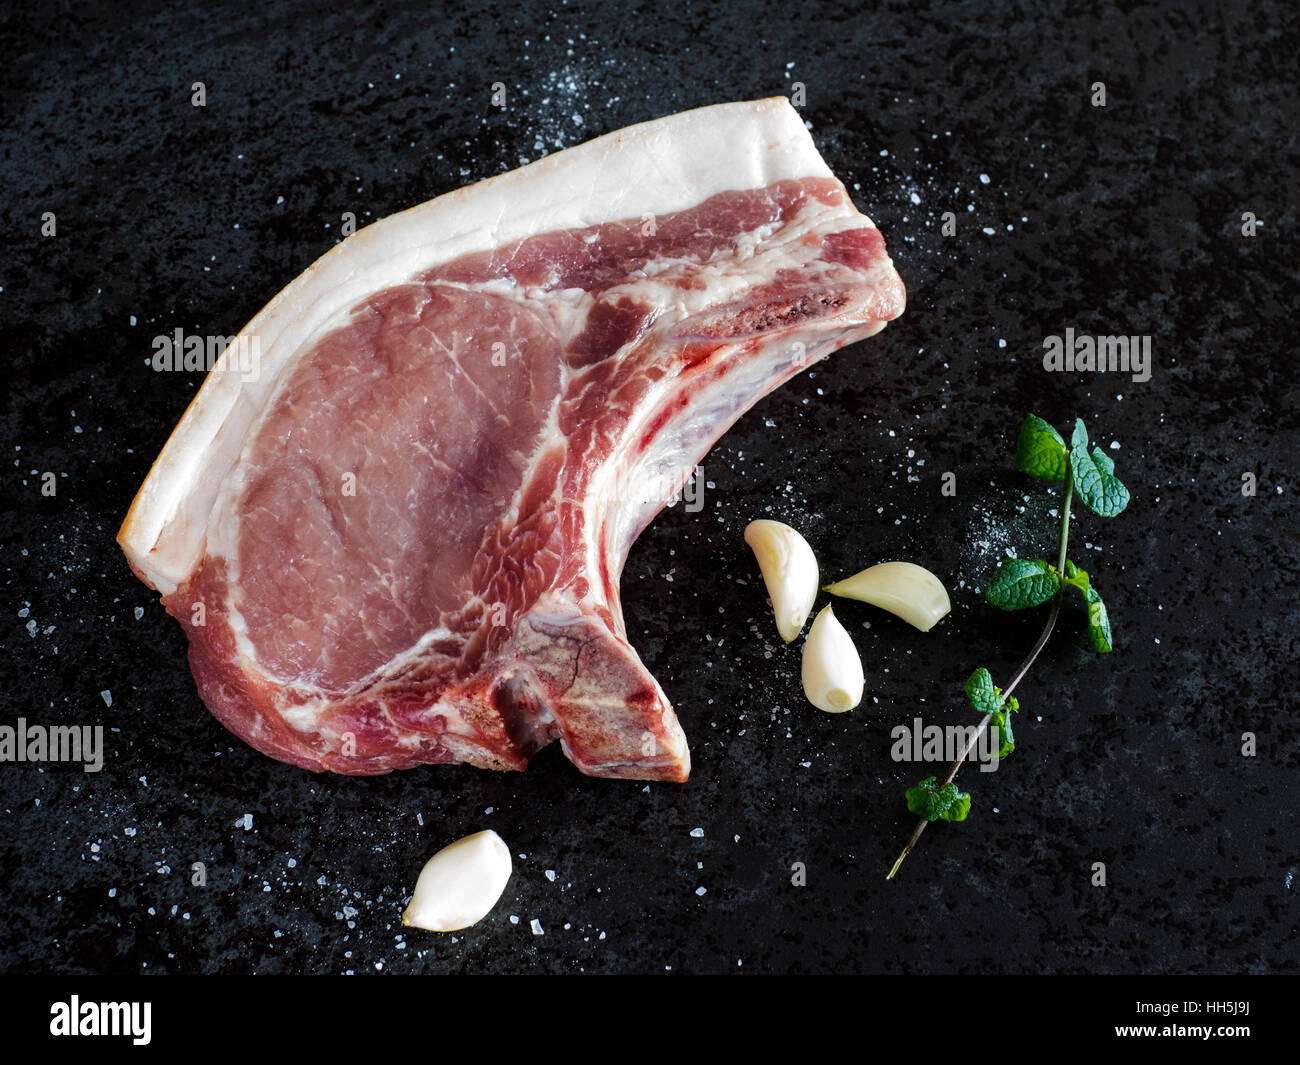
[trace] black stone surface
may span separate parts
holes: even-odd
[[[254,15],[239,5],[30,5],[10,11],[4,31],[0,308],[4,349],[4,723],[101,724],[109,731],[102,773],[65,765],[0,765],[0,970],[11,972],[1296,972],[1300,962],[1297,646],[1296,371],[1297,9],[1293,4],[1139,6],[914,3],[863,11],[814,4],[472,5],[448,13],[426,3],[270,4]],[[586,780],[552,748],[521,776],[444,766],[375,779],[321,778],[267,759],[227,735],[196,699],[181,631],[130,572],[112,539],[133,494],[201,380],[147,368],[153,337],[176,329],[229,335],[337,240],[343,211],[366,222],[602,132],[693,106],[790,92],[798,81],[816,144],[883,232],[910,296],[908,313],[882,334],[801,376],[749,412],[705,460],[705,510],[667,510],[634,547],[622,584],[630,636],[675,703],[694,750],[695,774],[685,787]],[[1005,549],[1049,553],[1057,496],[1013,471],[1014,430],[1030,409],[1062,425],[1082,415],[1134,492],[1129,510],[1113,522],[1080,515],[1072,550],[1108,598],[1119,649],[1096,656],[1073,609],[1024,686],[1018,750],[996,775],[963,774],[975,803],[967,824],[931,829],[894,884],[883,877],[911,826],[901,792],[931,768],[891,762],[889,729],[916,716],[962,722],[961,682],[980,663],[1004,680],[1036,635],[1041,617],[997,615],[979,595]],[[800,526],[833,576],[891,557],[926,563],[951,583],[954,613],[928,636],[868,607],[842,606],[868,668],[868,700],[851,715],[822,715],[801,699],[798,651],[778,644],[742,527],[762,514]],[[449,840],[491,826],[519,857],[506,895],[489,920],[455,937],[402,932],[398,916],[423,860]],[[1042,339],[1072,326],[1082,333],[1151,335],[1152,378],[1044,372]],[[1108,887],[1091,886],[1092,863],[1106,862]],[[495,81],[507,85],[508,107],[489,106]],[[207,886],[190,884],[191,863],[206,862]],[[940,235],[942,212],[957,214],[957,235]],[[806,863],[807,887],[791,886],[792,863]],[[57,496],[41,496],[42,473],[56,473]],[[57,215],[57,236],[40,236],[45,211]],[[1258,754],[1242,757],[1242,733],[1258,736]]]

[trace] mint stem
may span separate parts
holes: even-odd
[[[1059,615],[1063,590],[1063,585],[1052,599],[1050,612],[1045,626],[1029,654],[1003,691],[999,705],[1003,705],[1027,673],[1043,649],[1051,635]],[[1073,477],[1067,472],[1061,518],[1057,568],[1057,573],[1063,573],[1067,549],[1071,505],[1073,494]],[[992,712],[985,715],[938,786],[942,787],[953,781],[970,753],[990,723]],[[893,879],[904,861],[918,842],[929,821],[920,817],[913,832],[887,876],[887,880]]]

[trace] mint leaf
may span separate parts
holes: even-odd
[[[966,683],[966,693],[974,709],[981,714],[990,714],[990,726],[999,729],[999,760],[1013,751],[1015,746],[1009,715],[1019,710],[1017,699],[1009,696],[1003,706],[1002,689],[995,686],[988,670],[982,667],[972,674]]]
[[[1086,506],[1099,516],[1112,517],[1122,512],[1129,502],[1129,491],[1113,474],[1114,463],[1100,448],[1094,447],[1090,456],[1085,447],[1075,446],[1070,453],[1069,461],[1076,491]]]
[[[999,691],[994,686],[989,670],[982,667],[974,672],[966,682],[965,691],[973,707],[980,714],[997,713],[1000,709]]]
[[[1086,448],[1087,442],[1087,433],[1082,419],[1076,418],[1071,440],[1071,449]]]
[[[953,801],[941,815],[941,819],[954,822],[960,822],[965,820],[971,807],[971,796],[967,793],[956,791],[956,785],[950,783],[947,787],[953,788],[956,793]]]
[[[1021,471],[1038,478],[1053,481],[1063,481],[1069,473],[1068,449],[1058,432],[1048,423],[1034,414],[1028,414],[1017,441],[1016,462]]]
[[[928,821],[941,820],[964,821],[969,811],[971,802],[969,794],[960,792],[954,783],[950,782],[940,787],[936,786],[936,777],[932,776],[907,789],[906,796],[909,811]]]
[[[1085,594],[1090,585],[1088,572],[1078,568],[1072,561],[1066,559],[1065,564],[1065,572],[1061,582],[1074,587]]]
[[[1083,594],[1087,607],[1089,627],[1089,635],[1094,648],[1100,652],[1108,652],[1112,650],[1112,639],[1107,610],[1098,592],[1091,586],[1088,574],[1067,559],[1065,566],[1065,575],[1062,583],[1075,587]]]
[[[1011,712],[998,713],[991,722],[991,726],[996,725],[999,731],[999,760],[1008,756],[1015,748],[1015,742],[1011,724]]]
[[[1060,586],[1060,579],[1054,568],[1045,561],[1011,558],[1003,561],[987,591],[987,597],[990,603],[999,609],[1011,611],[1030,608],[1048,601],[1056,594]]]
[[[1095,589],[1090,586],[1084,591],[1087,604],[1089,635],[1094,649],[1101,653],[1110,652],[1113,647],[1111,630],[1107,610],[1102,599]]]

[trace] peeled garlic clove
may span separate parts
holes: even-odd
[[[402,916],[403,925],[435,931],[454,931],[474,925],[489,913],[502,895],[512,871],[512,863],[508,847],[494,831],[487,830],[463,838],[438,851],[424,866],[418,878],[412,899]]]
[[[887,610],[922,631],[928,631],[952,609],[947,591],[937,577],[925,568],[912,563],[896,561],[878,564],[842,581],[826,586],[825,590],[833,595],[863,601]]]
[[[849,711],[860,703],[864,687],[864,676],[860,657],[850,636],[835,616],[829,604],[820,611],[814,620],[803,648],[802,667],[802,682],[807,699],[819,709],[833,713]]]
[[[777,521],[762,519],[749,523],[743,537],[755,554],[772,604],[778,632],[787,644],[795,639],[801,631],[811,611],[817,593],[819,576],[815,555],[807,542],[795,529]]]

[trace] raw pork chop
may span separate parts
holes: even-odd
[[[129,562],[188,631],[192,670],[202,699],[220,722],[264,754],[310,769],[364,775],[444,761],[516,770],[553,739],[584,774],[684,781],[691,767],[685,738],[666,696],[625,638],[618,581],[631,544],[719,436],[754,402],[813,361],[877,331],[904,309],[904,290],[872,222],[856,210],[785,99],[707,107],[616,132],[390,217],[349,237],[280,293],[240,334],[261,347],[256,376],[238,371],[228,348],[156,461],[118,536]]]

